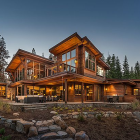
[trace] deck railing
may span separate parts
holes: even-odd
[[[47,71],[46,75],[49,76],[54,75],[58,73],[64,72],[68,72],[77,73],[77,68],[67,64],[63,63],[58,63],[54,64],[52,66],[48,67],[47,66]]]

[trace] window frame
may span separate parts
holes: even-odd
[[[85,68],[92,71],[95,72],[95,68],[96,67],[95,64],[96,64],[96,58],[95,55],[90,52],[88,50],[85,50],[85,58],[84,59],[85,59]],[[88,57],[86,57],[86,53],[88,53]],[[94,58],[94,60],[92,58]],[[88,62],[87,64],[86,62]],[[86,67],[87,65],[88,67]],[[91,57],[91,58],[88,58]],[[88,61],[87,61],[88,60]],[[94,63],[94,64],[93,63]],[[92,65],[93,64],[93,65]],[[90,68],[91,67],[91,68]],[[94,69],[93,69],[94,68]]]

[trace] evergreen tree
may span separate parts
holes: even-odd
[[[36,54],[36,52],[34,48],[32,50],[33,55],[34,54]]]
[[[7,66],[7,62],[6,59],[8,59],[10,57],[9,54],[8,50],[6,50],[6,45],[5,41],[3,37],[1,37],[0,40],[0,81],[4,81],[5,79],[4,70],[5,72],[5,67]]]
[[[111,56],[109,54],[106,60],[106,62],[110,67],[111,63]],[[107,70],[106,73],[106,78],[111,78],[110,70]]]
[[[116,78],[116,58],[114,54],[113,54],[111,58],[110,70],[110,74],[111,78]]]
[[[123,64],[123,79],[129,79],[129,67],[128,60],[125,54],[125,58]]]
[[[130,74],[130,79],[135,79],[135,74],[134,69],[135,68],[131,67]]]
[[[117,55],[116,60],[116,73],[115,78],[117,79],[121,79],[122,78],[122,74],[120,61]]]
[[[136,79],[140,79],[140,65],[138,61],[137,61],[135,65],[135,77]]]

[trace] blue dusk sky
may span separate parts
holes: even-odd
[[[41,56],[43,52],[46,58],[49,56],[49,49],[67,37],[76,32],[82,37],[87,36],[93,43],[104,55],[106,58],[110,53],[110,55],[114,54],[119,57],[122,64],[125,54],[128,58],[129,66],[134,66],[137,60],[140,62],[140,0],[0,0],[0,35],[4,37],[6,42],[6,46],[9,51],[11,58],[7,61],[10,61],[12,57],[16,52],[19,48],[31,52],[32,48],[35,48],[37,54]]]

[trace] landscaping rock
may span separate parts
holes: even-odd
[[[66,123],[62,120],[58,119],[58,121],[57,119],[55,123],[63,129],[66,129],[67,127]]]
[[[87,117],[92,118],[94,118],[94,115],[90,114],[88,114]]]
[[[54,120],[47,120],[46,122],[46,120],[42,122],[42,126],[49,126],[54,124]]]
[[[49,129],[53,132],[57,132],[61,130],[61,127],[57,125],[52,125],[48,127],[50,128]]]
[[[39,127],[38,129],[38,133],[41,134],[46,133],[50,131],[49,127]]]
[[[76,135],[76,130],[72,127],[68,127],[66,130],[66,131],[69,135],[70,137],[74,137],[75,133]]]
[[[41,127],[43,125],[43,121],[37,121],[35,125],[37,126],[35,127]]]
[[[66,138],[68,135],[66,132],[62,131],[58,131],[57,134],[62,138]]]
[[[46,140],[59,139],[60,137],[57,133],[53,132],[49,132],[51,133],[47,133],[41,136],[40,140]]]
[[[17,116],[15,117],[19,116],[19,113],[13,113],[13,116]]]
[[[78,115],[79,115],[79,112],[73,112],[72,114],[73,116]]]
[[[57,120],[61,120],[61,117],[59,116],[53,116],[52,119],[54,120],[55,124]]]
[[[34,120],[31,121],[35,124],[37,122]]]
[[[38,135],[37,128],[35,126],[31,126],[29,129],[28,137],[38,136],[36,135]]]
[[[87,136],[86,133],[83,131],[81,131],[75,134],[75,139],[73,140],[89,140],[88,134]]]
[[[59,114],[55,111],[51,111],[50,113],[55,115]]]
[[[32,124],[34,123],[26,121],[22,120],[23,121],[17,121],[16,128],[17,131],[22,133],[26,133],[27,134],[29,130],[30,127],[34,125]]]

